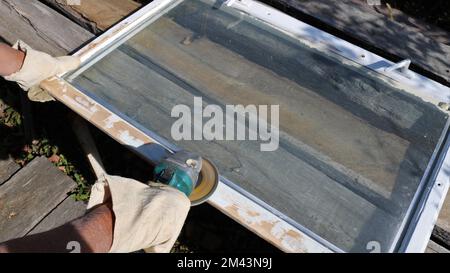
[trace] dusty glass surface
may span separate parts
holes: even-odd
[[[71,81],[77,88],[103,101],[114,109],[178,146],[198,152],[214,161],[222,175],[318,235],[346,251],[366,251],[368,242],[379,241],[382,252],[390,249],[445,126],[447,116],[432,105],[401,90],[393,88],[361,67],[345,65],[338,59],[311,48],[247,15],[242,14],[225,6],[217,6],[215,1],[190,0],[181,3]],[[202,97],[204,107],[213,104],[225,109],[225,105],[279,105],[280,136],[278,150],[261,152],[261,141],[229,141],[221,140],[175,141],[171,134],[171,126],[179,119],[170,115],[176,105],[183,104],[193,108],[195,97]]]

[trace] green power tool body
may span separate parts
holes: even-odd
[[[219,175],[217,169],[209,160],[201,158],[200,156],[190,152],[184,151],[180,151],[173,154],[159,163],[154,170],[154,180],[157,182],[168,185],[177,189],[184,193],[191,201],[192,205],[197,205],[206,201],[213,194],[217,187],[219,179]]]

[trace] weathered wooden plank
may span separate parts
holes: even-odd
[[[84,215],[86,211],[86,204],[82,202],[75,201],[73,197],[69,196],[43,219],[40,223],[31,230],[27,235],[29,235],[44,232],[55,228],[67,223],[68,222],[78,218]]]
[[[449,231],[443,229],[436,225],[433,230],[431,238],[435,241],[439,242],[441,245],[445,245],[446,247],[450,248],[450,232],[447,232]]]
[[[0,187],[0,241],[4,241],[23,236],[25,235],[35,226],[51,211],[59,204],[67,198],[67,193],[75,187],[75,182],[59,170],[44,157],[40,157],[35,159],[23,168],[6,183]]]
[[[0,185],[1,185],[7,181],[10,177],[20,169],[20,167],[12,158],[8,158],[6,159],[0,159]]]
[[[439,76],[450,84],[450,46],[447,42],[449,39],[447,34],[447,38],[436,40],[436,32],[442,35],[446,34],[442,31],[435,31],[436,28],[430,27],[425,23],[420,22],[421,27],[417,27],[419,20],[404,19],[405,16],[399,16],[397,11],[392,21],[388,14],[382,12],[378,7],[368,5],[366,1],[348,0],[343,1],[313,0],[300,1],[296,0],[264,0],[262,1],[299,16],[306,14],[326,24],[330,27],[340,30],[349,36],[360,40],[368,44],[373,47],[397,56],[404,59],[409,58],[415,64]]]
[[[95,33],[98,33],[110,27],[140,7],[140,4],[131,0],[84,0],[79,2],[79,5],[69,5],[67,0],[41,0],[64,13],[67,16],[84,27]]]
[[[450,253],[450,250],[442,246],[431,240],[430,240],[426,250],[425,252],[428,253]]]
[[[0,36],[6,41],[11,44],[20,39],[27,43],[35,49],[47,52],[56,55],[64,55],[76,49],[82,44],[92,38],[92,34],[55,11],[36,0],[0,0]]]
[[[72,8],[71,6],[67,4],[67,1],[55,0],[39,0],[42,2],[50,6],[62,14],[66,17],[70,19],[77,24],[95,34],[101,33],[102,32],[98,27],[96,23],[91,21],[87,18],[83,17],[80,13],[73,9]]]

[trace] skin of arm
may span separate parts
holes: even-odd
[[[0,43],[0,76],[8,76],[20,70],[24,61],[25,57],[25,53],[21,51],[14,49],[7,45],[3,43]]]
[[[103,204],[91,210],[84,216],[55,229],[45,232],[16,239],[0,244],[0,253],[67,253],[73,250],[78,250],[82,253],[105,253],[109,251],[112,245],[113,237],[113,231],[114,215],[110,205]],[[79,249],[73,249],[69,243],[74,241],[79,247]]]

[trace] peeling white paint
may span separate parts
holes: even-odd
[[[290,234],[286,234],[282,237],[281,244],[282,246],[287,249],[301,249],[301,251],[296,251],[299,252],[308,252],[307,247],[307,246],[302,243],[299,239],[289,235]]]
[[[294,230],[290,229],[287,229],[285,225],[284,226],[282,222],[279,221],[275,223],[274,224],[270,232],[274,236],[280,239],[283,246],[284,247],[288,249],[304,249],[305,252],[308,252],[305,248],[301,239],[294,237],[296,236],[291,236],[288,232]]]
[[[114,115],[110,115],[107,119],[104,120],[104,127],[107,129],[112,129],[114,126],[114,124],[119,122],[123,120],[122,119],[116,115],[112,114]]]
[[[294,249],[306,251],[302,245],[301,236],[296,237],[289,235],[289,231],[296,233],[293,229],[289,228],[279,220],[274,220],[270,214],[259,213],[243,208],[243,209],[237,207],[237,211],[240,218],[245,219],[246,223],[250,226],[256,226],[260,225],[269,226],[273,226],[270,230],[270,235],[280,241],[283,247],[287,249]]]
[[[63,102],[71,108],[74,109],[78,109],[77,112],[78,113],[82,115],[85,118],[89,120],[93,115],[93,113],[89,111],[89,109],[83,107],[83,108],[80,107],[80,103],[76,101],[71,97],[65,94],[63,94],[60,98]]]
[[[124,130],[126,131],[119,131],[119,139],[126,145],[131,146],[137,148],[145,144],[142,140],[140,140],[133,136],[131,136],[128,130]]]
[[[98,110],[96,103],[95,103],[86,98],[80,96],[76,96],[75,99],[75,101],[79,103],[79,104],[83,106],[87,109],[92,113],[96,113]]]
[[[283,236],[284,233],[288,231],[279,221],[276,223],[275,223],[271,231],[272,235],[279,237]]]
[[[248,224],[252,226],[255,225],[260,225],[264,223],[271,224],[269,225],[274,225],[280,221],[274,221],[273,218],[269,217],[267,214],[263,214],[256,212],[251,211],[249,208],[237,208],[237,211],[240,217],[244,219]],[[272,233],[272,235],[278,238],[280,237],[278,233]]]
[[[229,212],[228,215],[238,218],[240,222],[246,226],[250,227],[261,236],[276,245],[284,251],[289,252],[331,252],[330,250],[290,224],[284,221],[269,211],[253,202],[225,184],[220,182],[216,191],[211,197],[208,202],[214,206],[221,208]],[[236,216],[230,214],[232,210],[237,212]],[[270,230],[266,229],[270,226]]]

